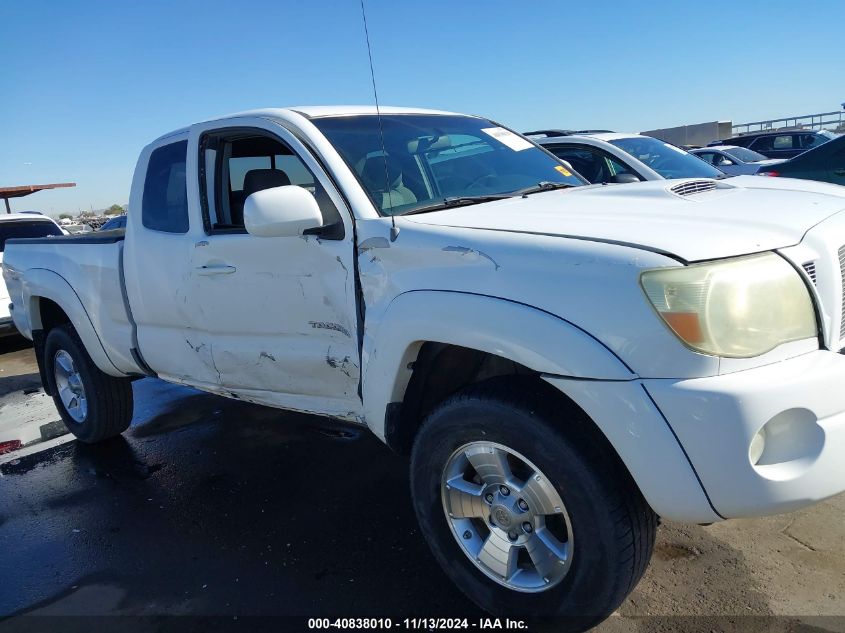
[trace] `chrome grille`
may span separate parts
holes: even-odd
[[[815,286],[817,283],[817,277],[816,266],[815,261],[810,261],[805,263],[801,265]],[[841,262],[841,254],[840,256],[840,264]]]
[[[840,327],[840,339],[845,337],[845,244],[838,249],[839,264],[841,276],[842,294],[842,301]]]
[[[680,183],[670,188],[670,191],[680,196],[685,196],[692,195],[715,190],[717,185],[715,181],[707,180],[695,180]]]

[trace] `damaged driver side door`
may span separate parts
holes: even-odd
[[[264,404],[355,419],[361,407],[358,389],[360,370],[351,219],[342,198],[309,151],[284,127],[262,119],[246,120],[242,127],[218,129],[210,125],[192,131],[193,147],[197,147],[199,198],[205,234],[192,245],[189,304],[196,310],[187,337],[193,350],[205,359],[204,387]],[[243,210],[245,198],[256,191],[289,184],[301,186],[315,196],[326,224],[336,224],[335,230],[328,236],[256,237],[244,229]]]

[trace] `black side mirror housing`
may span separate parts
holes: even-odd
[[[611,178],[611,182],[618,184],[623,184],[640,182],[640,179],[636,175],[629,173],[621,173],[615,175]]]

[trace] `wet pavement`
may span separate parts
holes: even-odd
[[[10,615],[224,616],[225,621],[252,616],[481,616],[439,569],[418,531],[409,498],[406,459],[395,455],[365,429],[317,417],[288,413],[202,393],[149,378],[134,382],[135,416],[125,435],[97,446],[82,445],[65,436],[0,459],[0,632],[39,618],[1,620]],[[803,511],[779,517],[728,522],[708,527],[667,523],[660,528],[653,562],[642,582],[617,614],[600,627],[602,631],[659,630],[845,631],[845,497],[840,496]],[[0,344],[0,416],[24,397],[43,397],[30,349]],[[305,619],[276,621],[272,628],[305,630]],[[52,408],[33,424],[49,423],[59,417]],[[136,620],[120,619],[121,628]]]
[[[4,569],[0,613],[223,614],[266,615],[375,614],[385,609],[439,614],[444,604],[474,610],[453,592],[417,532],[409,499],[406,462],[369,435],[354,427],[250,405],[147,379],[135,382],[136,412],[131,429],[123,436],[94,447],[72,442],[0,465],[0,546]]]

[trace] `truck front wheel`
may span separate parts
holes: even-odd
[[[561,404],[534,380],[492,379],[463,390],[438,407],[421,426],[412,451],[411,484],[414,504],[422,531],[443,569],[466,595],[485,610],[501,616],[549,616],[567,619],[563,627],[584,630],[611,614],[635,587],[651,558],[657,519],[612,449],[588,427],[590,421]]]
[[[81,442],[95,443],[120,434],[129,427],[133,412],[133,394],[129,379],[112,377],[102,372],[92,361],[72,325],[68,324],[50,330],[45,342],[45,356],[43,360],[47,378],[54,402],[65,425]]]

